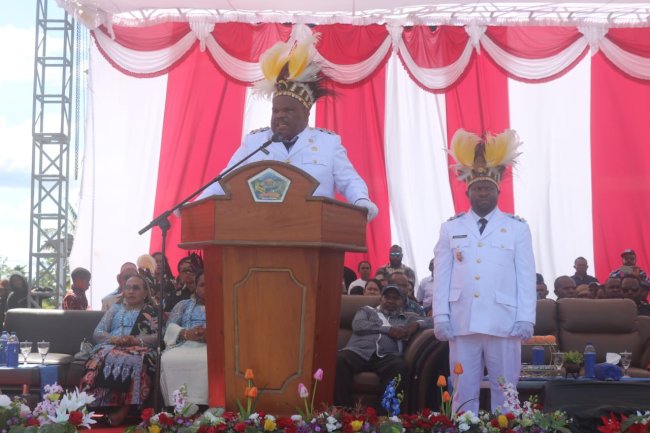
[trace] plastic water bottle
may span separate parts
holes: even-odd
[[[17,336],[15,332],[12,332],[8,339],[7,344],[7,367],[18,367],[19,353],[19,341]]]
[[[0,366],[6,366],[7,364],[7,344],[9,335],[8,335],[7,331],[3,331],[0,337]]]
[[[596,363],[596,351],[594,347],[591,342],[588,342],[584,350],[583,357],[584,355],[584,365],[585,377],[590,378],[595,378],[594,368]]]

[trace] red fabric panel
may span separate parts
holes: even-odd
[[[402,35],[402,38],[409,53],[419,67],[426,68],[438,68],[446,66],[457,61],[467,44],[469,37],[464,27],[450,26],[441,26],[432,31],[430,27],[426,26],[415,26],[411,28],[405,28]]]
[[[385,25],[379,25],[357,26],[342,24],[328,25],[316,26],[313,30],[314,33],[321,33],[321,37],[317,47],[320,54],[329,61],[338,64],[354,64],[365,60],[377,51],[388,35]]]
[[[390,246],[390,216],[384,152],[385,78],[385,67],[381,67],[364,82],[354,86],[335,85],[336,98],[322,98],[317,102],[316,125],[335,131],[341,136],[343,145],[347,148],[349,158],[360,175],[368,185],[370,198],[379,207],[379,214],[367,227],[367,253],[346,253],[345,265],[357,272],[358,261],[369,260],[374,270],[383,264]]]
[[[291,26],[287,24],[277,24],[273,23],[261,24],[252,24],[233,22],[216,24],[212,34],[215,39],[227,53],[241,60],[249,62],[257,62],[261,53],[262,53],[279,41],[287,41],[291,33]]]
[[[650,148],[647,142],[650,135],[650,84],[631,79],[612,66],[601,52],[592,57],[591,106],[591,125],[592,201],[594,236],[595,272],[600,281],[604,281],[610,271],[621,266],[620,252],[629,248],[635,249],[637,256],[637,265],[646,271],[650,271],[650,226],[647,221],[650,210],[650,172],[647,165],[650,160]]]
[[[205,183],[213,178],[224,168],[232,154],[240,144],[245,100],[245,86],[228,79],[217,69],[208,52],[201,52],[196,45],[185,59],[169,72],[156,195],[154,210],[155,216],[170,208]],[[179,259],[188,252],[177,247],[180,240],[180,220],[173,216],[169,219],[172,225],[167,238],[167,255],[174,274]],[[153,228],[150,247],[152,252],[161,250],[161,231],[157,228]]]
[[[115,41],[126,48],[142,51],[152,51],[166,48],[176,43],[190,32],[189,22],[168,22],[166,23],[158,24],[144,28],[114,25],[112,29],[115,35]],[[109,36],[110,34],[104,25],[98,29]]]
[[[487,56],[475,55],[469,66],[466,75],[452,88],[446,92],[447,136],[448,145],[456,131],[460,128],[483,135],[487,132],[495,134],[509,128],[508,84],[506,75],[494,65]],[[466,184],[458,181],[450,170],[450,179],[453,199],[456,212],[468,211],[470,207],[466,194]],[[511,171],[507,171],[500,186],[499,208],[505,212],[513,212],[514,208]],[[450,165],[454,164],[453,158],[450,157]]]
[[[650,28],[646,27],[642,28],[637,27],[633,28],[609,28],[606,37],[623,49],[634,54],[645,57],[650,57]]]
[[[576,27],[558,26],[538,26],[520,27],[512,26],[508,27],[504,26],[487,27],[486,35],[500,47],[509,53],[518,57],[530,59],[539,59],[549,57],[555,55],[568,48],[568,47],[583,36]]]

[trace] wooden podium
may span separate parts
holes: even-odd
[[[237,400],[244,402],[245,372],[248,367],[254,371],[256,385],[261,391],[257,409],[282,414],[294,413],[303,404],[298,395],[298,383],[304,383],[312,392],[313,374],[318,368],[324,369],[324,379],[318,386],[316,402],[332,403],[334,385],[341,290],[345,251],[365,251],[366,209],[329,199],[311,196],[319,182],[303,171],[286,163],[263,161],[244,166],[222,179],[225,196],[212,196],[182,208],[181,248],[203,249],[205,266],[208,358],[210,405],[237,410]]]

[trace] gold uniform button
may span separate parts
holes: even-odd
[[[479,242],[478,245],[478,247],[483,247],[483,243],[481,242]]]
[[[476,275],[475,278],[475,280],[480,280],[480,275]]]
[[[480,293],[478,292],[476,292],[472,295],[476,298],[479,298],[480,297]]]
[[[313,151],[317,151],[318,149],[318,147],[314,146],[312,146],[311,150]]]
[[[481,258],[477,258],[476,261],[476,263],[481,263],[482,262]]]
[[[291,160],[289,159],[288,158],[285,162],[288,164],[291,164]]]

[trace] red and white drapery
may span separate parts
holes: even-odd
[[[251,97],[248,84],[262,78],[257,63],[260,54],[277,41],[298,37],[303,32],[320,32],[319,54],[338,96],[317,102],[310,122],[340,133],[353,163],[367,183],[381,214],[368,226],[368,257],[375,268],[385,263],[391,242],[405,247],[405,262],[415,266],[420,277],[424,276],[441,221],[468,208],[463,186],[450,175],[448,158],[443,150],[456,129],[497,132],[510,127],[517,130],[524,142],[519,164],[503,184],[499,207],[527,218],[532,230],[538,271],[549,279],[572,272],[573,258],[585,255],[601,279],[620,263],[620,250],[636,248],[640,265],[647,270],[650,230],[643,222],[650,209],[650,151],[646,143],[650,128],[650,28],[555,27],[413,27],[321,25],[310,28],[304,25],[179,22],[133,28],[116,26],[95,31],[90,70],[88,133],[79,219],[72,262],[93,268],[95,306],[122,262],[160,248],[159,231],[138,237],[137,229],[221,171],[246,131],[268,124],[269,103]],[[169,240],[171,264],[185,253],[172,247],[178,242],[179,222],[173,220]],[[354,268],[363,255],[348,256],[347,264]]]

